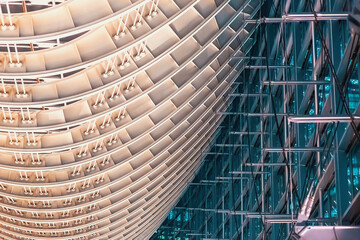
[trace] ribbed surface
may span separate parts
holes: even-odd
[[[1,119],[0,124],[0,218],[1,236],[5,239],[148,239],[156,229],[191,180],[201,160],[201,149],[206,148],[221,118],[220,112],[226,107],[228,93],[232,91],[232,84],[242,69],[243,62],[231,57],[243,55],[251,46],[251,35],[257,25],[244,22],[258,12],[258,1],[178,0],[143,1],[115,0],[69,0],[54,7],[22,14],[12,14],[13,29],[8,28],[0,33],[0,42],[7,44],[8,51],[0,54],[2,83],[0,90]],[[41,46],[54,42],[56,46],[32,51],[15,51],[19,45],[31,43]],[[8,18],[4,15],[6,24],[10,26]]]

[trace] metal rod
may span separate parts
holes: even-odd
[[[230,132],[230,134],[237,135],[246,135],[251,134],[249,135],[256,134],[267,134],[269,133],[255,132],[248,132],[244,131],[246,132],[240,131],[241,132],[232,131],[234,132]]]
[[[249,166],[287,166],[287,164],[285,163],[244,163],[244,165]],[[298,165],[296,164],[291,164],[294,165]]]
[[[258,22],[265,23],[279,23],[294,22],[315,21],[321,21],[342,20],[347,20],[349,15],[350,14],[344,13],[317,13],[316,19],[315,20],[314,14],[290,14],[284,15],[280,18],[270,18],[250,19],[246,19],[245,22],[250,23],[260,23]]]
[[[253,172],[249,171],[232,171],[228,173],[236,175],[239,174],[268,174],[271,172],[257,171],[251,171]]]
[[[272,117],[275,115],[272,113],[250,113],[234,112],[217,112],[217,114],[228,115],[243,115],[247,116],[256,117],[268,116]],[[277,113],[277,116],[287,116],[290,114],[284,113]]]
[[[239,57],[234,57],[231,59],[248,59],[261,60],[265,60],[266,58],[267,57],[263,57],[249,56],[237,56]]]
[[[263,150],[266,152],[276,152],[287,151],[296,152],[300,152],[315,151],[315,152],[319,151],[319,152],[324,150],[323,148],[315,147],[307,147],[305,148],[264,148]]]
[[[231,147],[235,146],[240,147],[246,147],[249,145],[243,144],[214,144],[214,146],[219,147]]]
[[[247,69],[267,69],[267,68],[271,69],[286,68],[292,68],[295,66],[282,65],[284,66],[275,66],[277,65],[273,66],[259,65],[248,65],[244,67]]]
[[[327,85],[333,84],[329,81],[311,81],[313,80],[307,81],[296,81],[290,80],[292,81],[270,81],[272,82],[267,81],[263,81],[262,83],[268,85],[268,84],[275,85],[320,85],[329,84]]]
[[[358,121],[360,120],[360,116],[338,116],[334,115],[324,116],[319,116],[313,115],[315,116],[291,116],[288,118],[290,122],[299,123],[321,123],[340,122],[345,122]]]
[[[234,94],[230,94],[230,96],[234,96],[249,97],[258,97],[262,96],[267,97],[270,95],[261,93],[249,94],[245,94],[247,93],[242,94],[236,93],[232,93]]]
[[[228,181],[224,181],[212,180],[201,180],[201,183],[228,183]]]

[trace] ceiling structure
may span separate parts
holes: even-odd
[[[223,116],[217,113],[225,110],[236,79],[244,67],[244,56],[252,46],[252,35],[259,23],[247,21],[255,16],[261,7],[257,0],[124,0],[12,1],[8,0],[1,3],[0,58],[0,197],[0,239],[146,239],[151,237],[192,179],[201,161],[201,150],[207,147]]]

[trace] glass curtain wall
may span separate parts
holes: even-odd
[[[179,202],[151,239],[290,239],[295,238],[294,228],[300,211],[310,195],[314,201],[307,224],[314,226],[319,225],[358,225],[360,213],[358,207],[360,180],[360,146],[359,123],[356,119],[359,114],[360,88],[359,44],[359,31],[349,25],[348,15],[354,9],[356,1],[332,0],[282,0],[278,1],[265,1],[258,20],[259,26],[253,36],[255,44],[245,57],[247,65],[234,85],[231,104],[223,115],[224,119],[216,135],[210,148],[203,152],[203,164]]]

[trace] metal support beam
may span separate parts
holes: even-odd
[[[316,19],[315,20],[314,14],[308,13],[310,14],[302,13],[300,14],[290,14],[284,15],[280,18],[267,18],[255,19],[245,20],[246,22],[251,23],[260,23],[258,22],[265,23],[289,23],[294,22],[317,21],[322,21],[343,20],[347,20],[350,14],[346,13],[317,13]]]
[[[360,116],[351,116],[353,117],[347,116],[340,116],[330,115],[328,116],[289,116],[288,119],[290,122],[299,123],[328,123],[343,122],[360,121]]]

